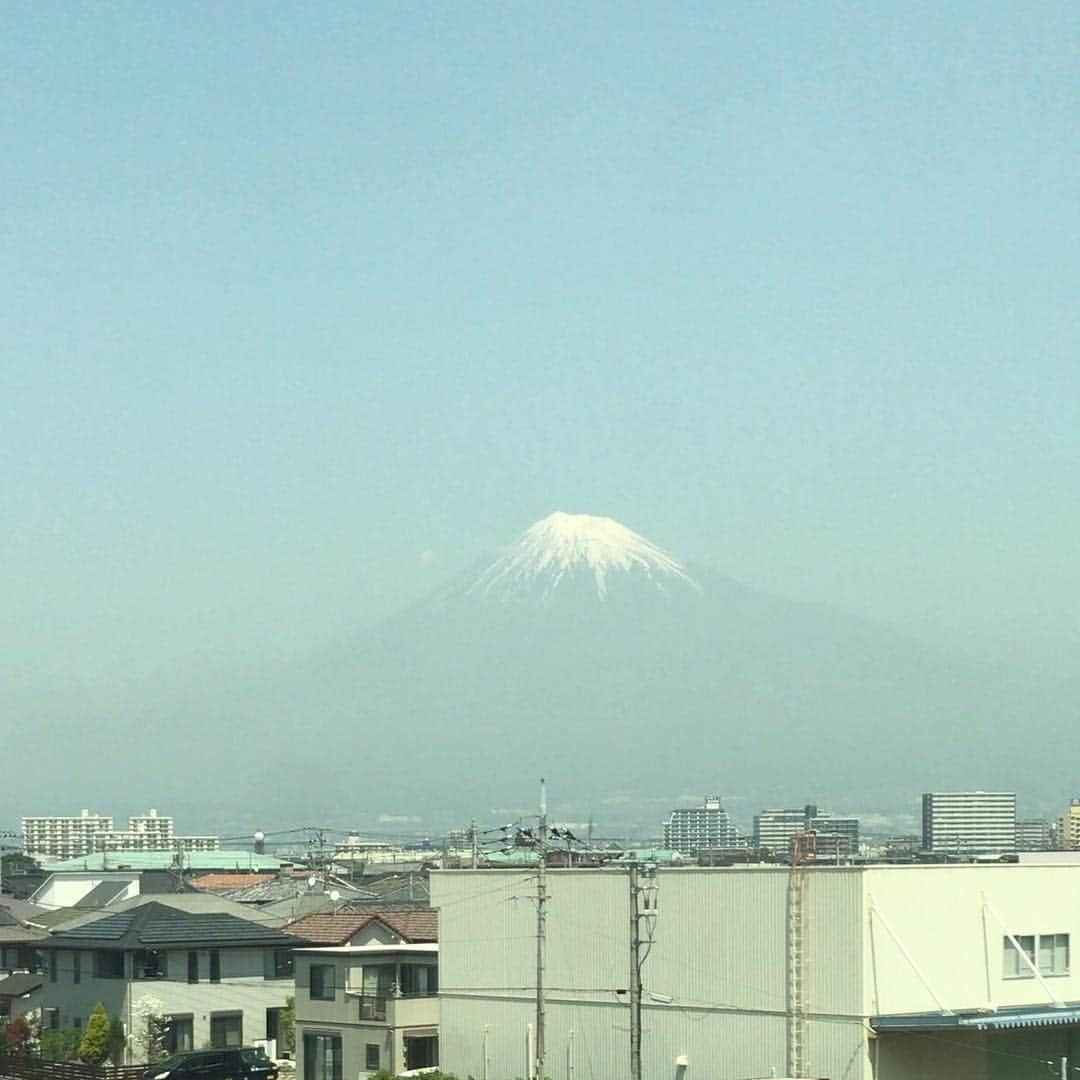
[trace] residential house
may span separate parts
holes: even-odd
[[[228,1046],[275,1040],[281,1013],[293,991],[293,949],[306,941],[260,921],[219,910],[198,910],[199,905],[224,903],[216,898],[179,896],[169,901],[147,898],[112,913],[96,913],[77,923],[69,923],[36,944],[43,957],[44,984],[38,992],[45,1027],[80,1027],[98,1002],[123,1019],[129,1035],[129,1060],[141,1060],[139,1041],[151,1013],[169,1019],[168,1050],[176,1051],[205,1046]]]
[[[438,933],[436,913],[428,909],[311,915],[289,925],[289,931],[321,943],[296,951],[296,1028],[298,1080],[339,1080],[365,1077],[383,1068],[395,1074],[439,1065]]]
[[[37,973],[40,967],[36,944],[47,935],[46,930],[34,921],[41,916],[42,909],[34,905],[5,896],[0,901],[0,1020],[8,1020],[34,1009],[42,979]]]

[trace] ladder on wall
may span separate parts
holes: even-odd
[[[787,1069],[789,1077],[800,1078],[806,1075],[805,929],[804,916],[805,873],[802,864],[814,848],[814,834],[799,833],[793,838],[791,866],[788,891],[787,919]]]

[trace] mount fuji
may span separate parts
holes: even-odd
[[[819,801],[837,810],[916,813],[920,791],[996,787],[1041,796],[1072,787],[1068,754],[1043,758],[1036,792],[1026,761],[1034,744],[1048,746],[1068,721],[1074,689],[936,651],[892,630],[822,606],[794,603],[684,562],[611,518],[557,512],[532,526],[510,547],[281,685],[259,707],[260,721],[275,720],[296,734],[279,753],[281,768],[306,780],[287,795],[292,814],[326,814],[330,805],[351,821],[388,813],[445,822],[531,801],[536,778],[545,774],[565,801],[564,814],[609,816],[609,826],[658,823],[679,792],[732,792],[732,811],[745,821],[763,806]]]

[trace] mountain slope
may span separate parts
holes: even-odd
[[[362,812],[376,806],[394,812],[470,814],[518,801],[542,774],[583,811],[624,795],[643,806],[650,796],[719,789],[745,798],[745,818],[765,805],[816,800],[845,809],[915,810],[918,792],[935,788],[1070,786],[1068,766],[1053,760],[1034,782],[1023,763],[1035,738],[1049,739],[1067,717],[1069,698],[1063,689],[928,650],[886,629],[815,606],[790,603],[682,563],[623,528],[545,519],[498,559],[383,626],[320,670],[317,712],[298,757],[312,770],[322,762],[364,762],[364,786],[323,769],[325,791]]]

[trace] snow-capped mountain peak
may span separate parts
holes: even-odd
[[[606,598],[612,576],[620,573],[633,576],[662,590],[668,585],[697,586],[681,562],[640,535],[609,517],[556,512],[532,525],[515,544],[481,574],[470,591],[505,599],[539,590],[547,597],[566,580],[584,575],[590,576],[600,599]]]

